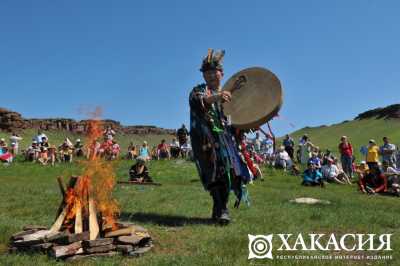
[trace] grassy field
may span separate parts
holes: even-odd
[[[300,187],[300,179],[272,169],[264,169],[266,180],[248,186],[252,203],[250,207],[243,205],[237,210],[233,208],[233,197],[230,201],[232,222],[228,227],[219,227],[209,223],[211,200],[200,184],[194,165],[190,162],[177,160],[150,162],[150,171],[155,180],[162,183],[162,187],[120,186],[115,187],[115,198],[119,201],[121,212],[120,220],[133,222],[146,227],[154,239],[155,248],[140,258],[127,258],[121,257],[94,259],[79,262],[75,265],[262,265],[266,264],[285,265],[400,265],[400,240],[399,236],[400,218],[399,208],[400,200],[396,198],[379,196],[367,196],[359,193],[355,185],[350,186],[328,185],[325,189]],[[7,255],[7,245],[9,237],[27,224],[51,225],[55,218],[56,210],[61,199],[56,180],[59,175],[66,177],[81,173],[79,164],[42,167],[36,164],[18,162],[8,167],[0,165],[0,265],[59,265],[64,263],[52,260],[43,255]],[[342,261],[248,260],[248,234],[309,233],[313,232],[345,234],[346,233],[393,233],[392,242],[393,252],[385,253],[393,256],[393,260],[383,261]],[[307,196],[331,201],[331,205],[300,205],[289,202],[290,199]],[[130,161],[119,161],[114,164],[119,179],[126,179]],[[296,255],[307,254],[339,254],[337,253],[305,253],[297,252]]]

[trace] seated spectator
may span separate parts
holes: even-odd
[[[327,165],[328,163],[328,159],[332,159],[334,162],[336,159],[336,158],[333,154],[328,148],[324,154],[323,153],[322,161],[322,165]]]
[[[42,138],[41,142],[39,146],[42,147],[49,148],[50,145],[49,145],[47,137],[42,137]]]
[[[285,172],[288,168],[289,170],[292,166],[292,162],[291,159],[284,146],[281,146],[278,151],[276,155],[275,163],[275,167],[283,169]]]
[[[400,185],[399,187],[400,179],[400,170],[390,166],[390,162],[386,161],[383,161],[382,166],[383,174],[387,177],[388,185],[388,189],[393,195],[400,196]]]
[[[139,157],[143,158],[146,161],[151,160],[149,148],[147,142],[148,141],[144,141],[142,146],[139,150]]]
[[[109,126],[103,131],[103,133],[105,140],[113,140],[114,137],[116,133],[112,128],[113,127]]]
[[[69,139],[67,138],[66,138],[63,143],[59,147],[61,160],[64,162],[72,162],[73,152],[73,145]]]
[[[13,158],[13,156],[7,147],[0,147],[0,162],[2,162],[7,164],[12,162]]]
[[[98,155],[101,144],[96,140],[94,140],[87,146],[86,151],[86,158],[89,160],[94,160]]]
[[[324,187],[324,183],[322,177],[322,175],[319,170],[316,169],[315,165],[311,162],[309,162],[308,165],[307,169],[303,172],[303,180],[302,185],[307,186],[319,186]]]
[[[170,151],[171,157],[176,158],[178,158],[181,151],[179,143],[174,137],[170,145]]]
[[[138,155],[137,152],[136,146],[132,143],[134,142],[130,142],[130,145],[128,147],[127,159],[130,160],[136,159]]]
[[[52,166],[54,166],[57,158],[57,150],[55,145],[51,145],[47,150],[48,151],[47,155],[48,153],[48,160]]]
[[[361,176],[359,177],[361,177],[358,184],[359,184],[360,191],[363,193],[375,194],[376,193],[382,193],[387,192],[387,179],[385,175],[381,173],[380,169],[376,167],[371,167],[373,168],[369,168],[369,170],[365,175]]]
[[[325,179],[329,182],[334,182],[340,184],[351,184],[350,180],[344,172],[339,170],[339,168],[334,164],[334,160],[333,160],[329,158],[326,165],[322,166],[321,170],[322,176]]]
[[[321,160],[318,156],[318,153],[317,152],[313,152],[312,155],[313,156],[309,159],[309,163],[312,162],[310,163],[314,164],[315,168],[318,170],[320,170],[322,165],[321,164]]]
[[[75,156],[79,157],[83,157],[84,155],[84,153],[83,148],[84,148],[83,144],[82,144],[80,139],[77,139],[75,144],[74,145],[74,152]]]
[[[41,147],[40,150],[38,161],[41,165],[47,165],[48,161],[49,161],[48,152],[47,148],[45,147]]]
[[[0,141],[0,148],[6,148],[7,146],[7,144],[4,138],[1,138]]]
[[[112,154],[111,159],[113,160],[118,158],[120,154],[120,146],[114,139],[112,142],[111,150]]]
[[[157,147],[157,158],[158,160],[163,159],[170,159],[170,154],[168,145],[165,143],[165,139],[163,139],[159,145]]]
[[[34,138],[35,139],[32,139],[36,141],[38,145],[40,145],[43,139],[43,138],[48,139],[48,138],[39,128],[38,133]]]
[[[35,161],[37,160],[39,156],[40,150],[38,143],[34,140],[32,143],[25,152],[25,159],[28,161]]]
[[[130,181],[145,182],[153,182],[152,178],[149,176],[149,172],[148,169],[145,164],[146,160],[143,158],[139,156],[137,159],[137,163],[132,166],[131,167],[129,171]]]
[[[104,140],[100,147],[98,151],[98,155],[101,157],[110,158],[112,153],[112,147],[113,143],[112,140]]]

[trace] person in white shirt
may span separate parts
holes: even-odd
[[[48,137],[40,130],[38,130],[38,135],[33,139],[36,140],[37,144],[43,143],[42,142],[43,138],[47,139],[48,141]]]
[[[173,138],[172,142],[170,144],[170,152],[172,157],[174,158],[178,158],[180,153],[181,153],[181,149],[179,143],[176,139],[177,138]]]
[[[284,170],[285,171],[291,167],[292,166],[292,162],[290,157],[288,153],[286,151],[284,146],[280,146],[280,147],[276,155],[275,163],[275,167],[278,168],[283,168]]]
[[[18,153],[19,145],[19,141],[23,140],[21,139],[23,138],[18,135],[19,134],[13,133],[10,137],[10,144],[11,148],[11,152],[15,157]]]
[[[329,182],[334,182],[340,184],[347,184],[345,183],[351,184],[351,182],[347,177],[346,179],[346,175],[340,171],[338,167],[335,165],[333,160],[329,158],[326,165],[322,166],[322,168],[321,170],[323,178],[327,180]]]

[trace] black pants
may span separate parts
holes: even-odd
[[[293,161],[294,158],[294,151],[293,147],[289,146],[287,146],[286,145],[285,150]]]
[[[367,164],[370,170],[371,169],[378,169],[379,167],[377,162],[367,162]]]

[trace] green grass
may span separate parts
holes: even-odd
[[[202,187],[193,164],[182,160],[175,161],[158,161],[149,163],[151,174],[157,182],[161,182],[163,186],[116,186],[115,191],[115,198],[119,201],[121,210],[121,220],[133,222],[146,227],[154,239],[155,248],[140,258],[127,258],[121,257],[94,259],[78,262],[77,265],[258,265],[273,263],[277,265],[345,265],[359,264],[400,265],[400,240],[398,236],[400,224],[399,199],[390,197],[361,195],[355,186],[328,185],[325,189],[300,187],[300,178],[270,169],[264,169],[266,180],[249,186],[252,205],[248,207],[242,204],[239,209],[233,209],[233,196],[230,201],[232,224],[226,227],[215,226],[209,223],[211,199]],[[63,262],[57,262],[44,255],[7,255],[6,248],[9,237],[27,224],[40,224],[50,226],[54,220],[60,197],[56,180],[59,175],[66,177],[81,172],[78,164],[43,167],[36,164],[18,162],[11,166],[0,166],[0,265],[59,265]],[[392,233],[393,261],[316,261],[248,260],[248,234],[309,233],[313,232],[330,233]],[[290,203],[290,199],[303,196],[312,197],[331,201],[331,205],[302,205]],[[126,179],[131,161],[118,161],[115,167],[119,179]]]
[[[367,119],[363,120],[357,120],[336,124],[329,126],[324,126],[309,128],[304,128],[292,133],[291,136],[295,138],[296,144],[301,135],[308,134],[312,143],[318,146],[324,150],[329,149],[336,154],[338,154],[338,146],[341,136],[346,135],[353,145],[356,157],[360,160],[362,159],[359,150],[361,146],[368,144],[369,139],[375,139],[375,140],[379,146],[383,144],[382,138],[385,136],[389,137],[396,146],[400,146],[400,120],[394,119],[387,120],[381,119]]]

